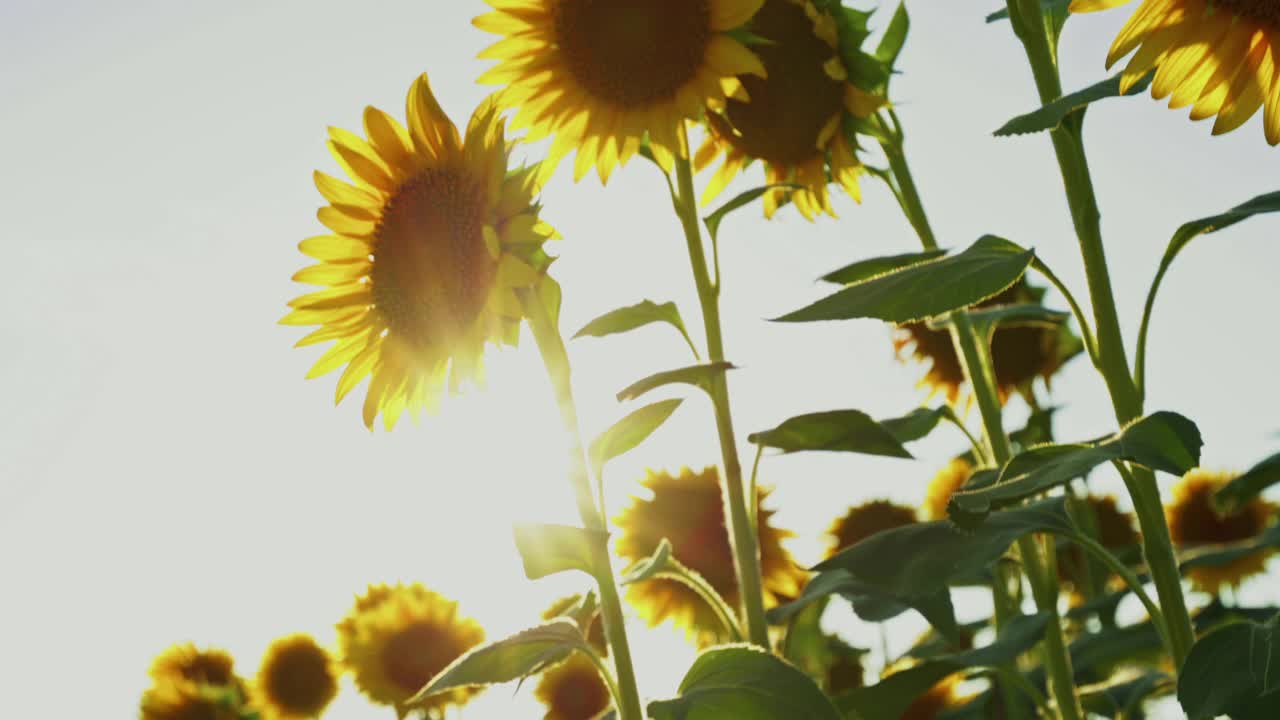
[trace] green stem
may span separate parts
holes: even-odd
[[[605,517],[593,499],[592,491],[572,388],[570,366],[558,322],[548,312],[541,297],[526,298],[525,309],[554,391],[563,426],[569,442],[570,480],[581,520],[589,530],[607,531]],[[606,546],[600,546],[593,559],[605,633],[615,665],[617,694],[615,698],[620,720],[644,720],[627,636],[621,602]]]
[[[730,637],[731,642],[742,642],[744,638],[732,610],[718,593],[704,577],[681,563],[674,556],[667,558],[667,564],[671,569],[659,573],[655,576],[680,582],[688,587],[706,602]]]
[[[724,493],[728,514],[728,525],[742,603],[750,642],[768,649],[768,630],[764,613],[762,579],[758,543],[752,520],[747,511],[747,504],[731,415],[727,378],[723,372],[713,378],[710,390],[722,454]],[[687,248],[701,307],[706,336],[708,361],[716,364],[725,360],[719,306],[719,288],[710,279],[698,218],[691,166],[688,158],[678,158],[676,162],[678,192],[672,197],[685,234]]]
[[[897,182],[899,199],[908,220],[917,234],[925,250],[933,250],[938,248],[937,241],[926,214],[917,188],[905,157],[902,137],[899,130],[892,135],[893,142],[882,142],[881,146],[887,157],[893,176]]]
[[[1083,143],[1081,117],[1078,113],[1050,132],[1085,267],[1095,318],[1098,364],[1110,394],[1116,418],[1122,426],[1143,414],[1142,400],[1129,368],[1101,236],[1100,216]],[[1185,600],[1173,548],[1153,472],[1136,466],[1124,477],[1140,523],[1145,559],[1152,576],[1163,609],[1175,667],[1180,667],[1195,638]],[[1048,34],[1044,13],[1040,0],[1006,0],[1014,28],[1026,51],[1041,102],[1046,104],[1059,98],[1062,93],[1055,52]]]
[[[997,632],[1001,631],[1011,619],[1019,614],[1021,577],[1021,571],[1015,566],[1010,568],[1012,561],[1001,559],[994,568],[992,583],[993,613]],[[1013,662],[998,668],[999,688],[1004,709],[1004,716],[1013,720],[1020,720],[1025,716],[1023,703],[1018,702],[1018,680],[1025,680]],[[1043,703],[1037,702],[1037,708]]]
[[[1057,606],[1059,592],[1056,573],[1052,567],[1053,556],[1046,558],[1034,536],[1026,536],[1018,540],[1019,555],[1030,583],[1037,610],[1051,614],[1046,628],[1042,648],[1043,661],[1048,677],[1048,684],[1061,720],[1083,720],[1084,716],[1076,692],[1070,657],[1068,653]],[[1010,444],[1004,432],[993,367],[990,358],[988,338],[978,336],[973,323],[964,311],[952,313],[951,334],[965,373],[971,384],[982,415],[985,436],[993,456],[1001,467],[1012,457]]]

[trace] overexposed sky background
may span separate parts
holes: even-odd
[[[584,587],[582,577],[526,582],[509,535],[514,521],[574,522],[554,406],[532,342],[491,356],[489,388],[449,400],[440,416],[371,435],[360,425],[359,398],[332,408],[333,378],[302,380],[319,351],[290,349],[302,332],[275,324],[298,289],[288,277],[306,262],[295,243],[319,231],[311,170],[336,171],[323,143],[327,124],[356,129],[366,103],[402,116],[405,93],[416,74],[428,70],[441,103],[459,125],[488,90],[473,83],[487,65],[472,58],[493,39],[468,25],[486,7],[478,0],[346,3],[293,0],[200,3],[7,0],[0,9],[3,251],[10,277],[0,286],[0,398],[0,701],[13,716],[132,715],[153,654],[185,639],[230,648],[247,675],[272,637],[300,630],[330,642],[333,626],[367,582],[419,580],[458,600],[496,638],[530,624],[555,597]],[[1088,293],[1047,137],[994,139],[989,131],[1036,105],[1029,70],[1008,26],[982,23],[997,2],[910,0],[913,26],[894,91],[918,181],[943,245],[964,246],[988,231],[1032,247],[1083,299]],[[887,327],[871,322],[789,325],[763,321],[824,294],[815,277],[855,259],[913,250],[917,242],[885,189],[867,180],[863,205],[839,198],[840,221],[805,222],[790,209],[766,225],[754,209],[737,213],[723,227],[724,312],[737,426],[742,436],[803,412],[854,406],[879,417],[902,414],[922,402],[917,366],[895,364]],[[1200,424],[1206,466],[1243,469],[1280,445],[1274,321],[1280,218],[1260,218],[1190,245],[1163,285],[1149,348],[1149,409],[1177,409]],[[1266,147],[1258,119],[1224,138],[1142,97],[1107,101],[1090,112],[1087,133],[1117,295],[1131,353],[1142,301],[1169,236],[1178,225],[1277,188],[1279,151]],[[555,271],[565,289],[564,327],[569,333],[603,311],[646,298],[678,301],[696,338],[701,328],[681,236],[656,172],[639,160],[615,175],[607,189],[560,174],[546,190],[544,216],[564,234]],[[800,562],[815,562],[826,543],[819,534],[847,504],[878,496],[916,504],[936,467],[962,447],[960,435],[945,429],[917,447],[920,462],[833,455],[768,458],[761,471]],[[626,413],[612,394],[642,375],[688,362],[677,335],[651,328],[620,338],[578,340],[570,346],[586,432],[592,435]],[[609,466],[610,512],[619,510],[644,468],[710,464],[719,458],[709,407],[693,396],[647,446]],[[1076,360],[1055,383],[1061,439],[1085,438],[1115,428],[1103,385],[1085,360]],[[1128,11],[1073,18],[1062,42],[1064,85],[1073,90],[1103,78],[1102,56]],[[644,693],[671,693],[690,654],[676,632],[634,628]],[[529,686],[493,690],[465,709],[466,718],[537,716]],[[348,688],[330,713],[333,718],[385,717]],[[1251,598],[1280,601],[1280,587],[1273,579],[1250,585]],[[846,624],[852,642],[875,646],[879,638]],[[1008,413],[1010,428],[1026,413],[1016,400]]]

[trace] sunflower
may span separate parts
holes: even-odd
[[[827,553],[827,557],[833,556],[839,552],[883,531],[912,524],[917,522],[917,515],[915,509],[885,500],[873,500],[850,508],[844,516],[834,521],[827,531],[833,542]]]
[[[513,120],[513,128],[528,128],[527,140],[555,135],[550,155],[557,158],[576,148],[575,177],[579,179],[594,166],[603,181],[638,151],[646,134],[656,157],[669,171],[674,152],[686,157],[679,130],[683,121],[700,116],[706,103],[720,101],[740,87],[734,78],[743,74],[765,75],[759,59],[728,32],[742,26],[760,7],[764,0],[486,0],[494,10],[473,20],[476,27],[504,37],[479,55],[500,62],[478,79],[482,83],[506,85],[500,102],[519,109]]]
[[[353,672],[357,687],[373,702],[386,705],[399,705],[411,698],[440,671],[484,638],[483,629],[473,620],[458,615],[457,603],[418,584],[393,586],[385,597],[362,610],[360,601],[340,626],[339,636],[342,665]],[[430,696],[423,706],[429,709],[441,709],[450,704],[462,704],[474,694],[474,689],[461,689]],[[349,630],[341,631],[344,624]]]
[[[143,695],[140,706],[140,717],[144,720],[237,720],[252,713],[245,683],[234,673],[233,658],[224,651],[216,649],[199,649],[190,643],[181,643],[170,647],[156,657],[149,671],[153,684]]]
[[[1215,135],[1235,130],[1264,106],[1264,131],[1270,145],[1280,144],[1280,34],[1280,6],[1273,0],[1144,0],[1116,37],[1107,56],[1107,67],[1134,52],[1122,74],[1121,89],[1126,91],[1154,69],[1152,95],[1157,99],[1170,98],[1170,108],[1191,107],[1192,121],[1217,116],[1212,130]],[[1071,12],[1088,12],[1116,7],[1132,0],[1073,0]]]
[[[1134,526],[1134,519],[1132,515],[1119,509],[1115,496],[1090,496],[1081,499],[1097,531],[1094,537],[1104,548],[1115,551],[1137,545],[1141,540]],[[1058,546],[1057,565],[1059,579],[1070,584],[1078,591],[1086,575],[1086,564],[1089,560],[1077,545],[1070,543]],[[1078,593],[1074,598],[1079,599]]]
[[[150,677],[158,684],[171,679],[179,679],[202,684],[218,686],[232,685],[237,681],[234,672],[234,661],[231,655],[222,650],[214,648],[200,649],[191,643],[181,643],[169,647],[155,658],[149,671]]]
[[[641,484],[652,492],[652,499],[636,499],[614,520],[621,530],[617,545],[617,554],[634,562],[650,555],[664,537],[670,541],[674,558],[701,575],[730,606],[738,606],[740,597],[716,467],[708,467],[697,473],[685,468],[675,475],[660,471],[649,471]],[[704,644],[715,640],[721,629],[715,614],[694,591],[677,581],[659,578],[631,584],[626,597],[652,626],[670,618]],[[771,526],[773,511],[762,508],[768,491],[756,488],[757,525],[765,606],[776,604],[780,598],[794,597],[806,577],[780,542],[794,534]]]
[[[1173,500],[1165,509],[1172,541],[1183,550],[1202,545],[1230,543],[1254,538],[1275,520],[1276,506],[1260,498],[1255,498],[1230,515],[1222,516],[1217,513],[1212,502],[1212,494],[1239,474],[1196,469],[1187,473],[1172,489]],[[1195,589],[1216,594],[1223,586],[1235,586],[1248,577],[1262,572],[1270,551],[1260,551],[1218,566],[1199,566],[1188,568],[1185,573]]]
[[[924,508],[926,519],[933,521],[948,519],[947,507],[952,495],[961,488],[972,476],[974,469],[971,463],[964,457],[958,457],[953,459],[936,474],[927,487]]]
[[[262,707],[266,720],[302,720],[319,716],[335,697],[338,690],[336,670],[329,654],[308,635],[296,634],[275,640],[267,650],[257,676],[255,696]]]
[[[542,619],[549,620],[565,617],[572,619],[581,625],[585,620],[579,616],[579,609],[582,603],[582,596],[576,594],[559,599],[543,612]],[[608,645],[604,633],[602,620],[598,609],[593,609],[588,619],[585,619],[586,625],[584,629],[584,634],[590,646],[602,655],[608,656]]]
[[[434,407],[446,380],[451,388],[482,377],[482,354],[486,342],[515,344],[523,312],[517,292],[549,281],[544,273],[549,261],[541,246],[555,232],[539,219],[537,167],[508,172],[508,146],[496,105],[487,101],[473,115],[463,138],[443,113],[424,74],[413,83],[407,98],[408,130],[383,111],[370,107],[363,114],[368,141],[346,130],[330,129],[329,149],[352,180],[351,184],[316,171],[315,184],[329,204],[318,211],[318,219],[333,232],[302,241],[300,251],[320,262],[295,273],[293,280],[326,288],[294,299],[282,325],[321,326],[298,342],[299,346],[335,341],[307,374],[314,378],[346,365],[335,391],[338,402],[366,377],[370,378],[363,409],[364,423],[371,428],[379,412],[389,430],[406,408],[414,413]]]
[[[1080,349],[1068,329],[1034,325],[1012,325],[998,328],[992,335],[991,352],[998,390],[1002,404],[1013,391],[1026,391],[1035,377],[1043,377],[1047,384],[1055,372]],[[918,360],[931,364],[920,381],[921,386],[930,388],[930,396],[937,392],[944,392],[950,403],[956,404],[966,380],[963,368],[948,331],[930,329],[923,321],[899,326],[895,331],[894,346],[900,360],[907,351]],[[1038,302],[1044,291],[1020,280],[1008,289],[980,303],[977,308]]]
[[[612,700],[608,689],[591,660],[582,654],[576,653],[563,662],[542,673],[541,678],[534,692],[536,697],[548,710],[543,720],[594,720],[610,707]]]
[[[748,25],[749,32],[768,41],[752,47],[763,63],[767,75],[740,77],[745,94],[712,104],[706,116],[709,134],[695,157],[695,166],[701,171],[723,155],[724,161],[704,191],[703,202],[711,200],[753,160],[762,160],[769,184],[789,183],[800,185],[800,189],[776,188],[763,195],[765,217],[772,217],[778,206],[789,198],[809,221],[822,212],[834,217],[828,190],[828,173],[853,199],[860,201],[858,178],[864,168],[856,155],[855,135],[847,129],[846,118],[867,118],[887,101],[852,84],[841,58],[841,41],[849,35],[840,31],[838,16],[812,0],[767,0]]]

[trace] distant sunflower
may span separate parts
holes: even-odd
[[[246,685],[234,672],[232,657],[224,651],[216,649],[199,649],[190,643],[172,645],[155,658],[149,672],[154,685],[144,693],[140,706],[140,717],[144,720],[237,720],[251,713]]]
[[[548,709],[543,720],[594,720],[610,707],[612,700],[609,690],[601,678],[597,669],[590,659],[580,653],[575,653],[566,660],[544,672],[534,691],[536,698]]]
[[[352,611],[336,624],[340,647],[344,647],[351,643],[355,642],[360,620],[370,615],[388,599],[396,595],[398,586],[391,586],[384,583],[374,585],[368,585],[364,594],[355,596]]]
[[[1027,388],[1035,378],[1042,377],[1048,383],[1052,375],[1079,349],[1070,346],[1068,331],[1061,328],[1015,325],[998,328],[993,334],[991,351],[998,389],[1002,403],[1014,392]],[[929,362],[929,366],[919,384],[930,389],[930,395],[942,391],[952,404],[957,403],[966,380],[963,368],[948,331],[929,329],[924,322],[904,324],[895,329],[894,345],[900,360],[907,351],[920,362]],[[1021,280],[1008,289],[980,303],[977,308],[1038,302],[1044,290],[1031,287]]]
[[[191,643],[179,643],[166,649],[154,659],[149,674],[156,683],[176,678],[207,685],[222,686],[235,684],[237,678],[234,673],[234,661],[231,655],[223,650],[214,648],[200,649]]]
[[[972,477],[974,469],[971,463],[962,456],[953,459],[936,474],[927,487],[924,508],[926,519],[932,521],[948,519],[947,507],[952,495],[961,488]]]
[[[1108,68],[1124,56],[1134,53],[1122,75],[1121,90],[1126,90],[1154,69],[1152,96],[1159,100],[1170,96],[1170,108],[1191,107],[1192,121],[1217,116],[1213,129],[1215,135],[1235,130],[1263,107],[1265,137],[1272,146],[1280,143],[1280,32],[1280,5],[1273,0],[1144,0],[1114,40],[1107,57]],[[1087,12],[1117,7],[1132,0],[1073,0],[1071,12]]]
[[[392,586],[388,595],[369,609],[361,610],[358,603],[349,616],[351,633],[340,633],[341,663],[353,672],[357,687],[374,703],[399,706],[413,696],[438,673],[463,653],[483,641],[484,631],[474,620],[459,616],[457,603],[418,584]],[[431,696],[422,707],[440,709],[452,704],[463,704],[475,693],[470,689],[460,689]]]
[[[1189,549],[1197,546],[1237,542],[1252,538],[1268,527],[1276,518],[1276,507],[1263,499],[1255,498],[1230,515],[1222,516],[1217,513],[1212,502],[1213,493],[1240,474],[1196,469],[1187,473],[1172,489],[1173,500],[1165,509],[1172,540],[1180,549]],[[1219,566],[1199,566],[1188,568],[1186,574],[1195,589],[1216,594],[1223,586],[1235,586],[1248,577],[1262,572],[1271,551],[1260,551]]]
[[[500,62],[478,79],[482,83],[506,85],[501,103],[518,109],[512,127],[529,129],[528,140],[555,135],[551,157],[561,157],[573,148],[577,151],[575,177],[580,179],[594,166],[602,180],[637,152],[646,133],[657,158],[669,169],[674,154],[686,155],[677,129],[685,120],[699,117],[707,103],[720,100],[737,88],[736,76],[765,73],[758,57],[727,33],[745,24],[760,7],[764,0],[486,0],[495,10],[474,19],[475,27],[504,37],[479,55]]]
[[[845,515],[832,523],[827,532],[833,542],[827,553],[828,558],[878,533],[888,530],[913,524],[918,521],[915,509],[885,500],[873,500],[851,507]]]
[[[602,655],[608,656],[608,647],[603,628],[603,622],[598,609],[592,612],[583,633],[591,647]],[[576,594],[559,599],[543,612],[542,619],[549,620],[566,617],[582,622],[578,619],[570,617],[572,614],[582,601],[582,596]]]
[[[642,483],[652,494],[652,499],[637,498],[614,520],[620,529],[616,552],[633,562],[651,554],[663,538],[670,540],[674,558],[698,573],[734,608],[741,601],[716,467],[707,467],[698,473],[684,467],[677,476],[661,471],[649,471]],[[694,591],[677,581],[658,578],[630,585],[626,597],[652,626],[669,618],[704,643],[714,641],[721,629],[715,614]],[[773,511],[762,508],[768,492],[757,487],[756,508],[765,606],[775,605],[780,597],[794,597],[806,577],[780,542],[794,533],[773,527],[770,523]]]
[[[308,373],[313,378],[345,366],[335,396],[339,402],[366,377],[370,378],[363,409],[364,423],[371,428],[379,412],[389,430],[407,408],[413,413],[434,407],[446,382],[452,387],[481,377],[485,343],[515,344],[524,312],[516,292],[548,281],[544,273],[549,261],[541,246],[555,232],[539,219],[537,168],[508,172],[508,149],[502,121],[493,102],[486,102],[473,115],[463,138],[442,112],[424,74],[414,82],[407,99],[408,130],[384,111],[369,107],[363,117],[368,140],[344,130],[330,129],[329,148],[354,185],[317,172],[314,181],[329,205],[318,210],[318,219],[334,233],[310,238],[298,245],[302,252],[320,262],[295,273],[293,280],[326,288],[294,299],[281,324],[321,327],[298,342],[299,346],[335,341]]]
[[[1135,529],[1133,515],[1120,510],[1115,497],[1109,495],[1103,496],[1091,495],[1082,499],[1090,512],[1097,531],[1095,538],[1104,548],[1113,551],[1137,545],[1140,541],[1140,536]],[[1057,567],[1060,580],[1070,583],[1078,590],[1085,575],[1085,564],[1089,558],[1076,544],[1066,544],[1059,547],[1057,555]]]
[[[863,170],[853,133],[847,131],[845,118],[867,118],[887,101],[852,84],[841,58],[840,17],[811,0],[767,0],[748,25],[749,32],[767,41],[752,47],[762,61],[767,75],[740,77],[746,94],[713,104],[706,116],[709,134],[694,160],[699,170],[709,166],[721,155],[725,160],[704,191],[704,203],[715,197],[740,172],[755,159],[763,161],[768,184],[794,183],[803,189],[776,188],[763,196],[765,216],[770,218],[782,202],[790,198],[805,218],[812,220],[819,212],[834,216],[828,189],[828,173],[853,199],[861,201],[858,179]]]
[[[336,696],[338,690],[336,669],[330,655],[307,634],[295,634],[275,640],[267,650],[257,676],[255,696],[262,708],[265,720],[302,720],[318,717]]]

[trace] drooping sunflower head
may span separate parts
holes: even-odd
[[[1115,496],[1103,496],[1091,495],[1084,498],[1082,510],[1090,515],[1083,519],[1097,529],[1094,538],[1108,550],[1117,550],[1133,546],[1140,542],[1140,537],[1135,528],[1133,515],[1119,509]],[[1088,558],[1074,543],[1059,546],[1057,557],[1057,567],[1060,580],[1070,584],[1078,590],[1086,575]]]
[[[1172,541],[1181,548],[1237,542],[1253,538],[1276,520],[1277,507],[1260,498],[1254,498],[1230,515],[1219,515],[1212,502],[1213,493],[1240,474],[1196,469],[1187,473],[1172,489],[1172,502],[1165,508]],[[1194,566],[1185,571],[1194,588],[1205,592],[1216,593],[1223,587],[1237,585],[1246,578],[1262,572],[1270,552],[1259,551],[1218,566]]]
[[[508,171],[509,147],[496,105],[487,101],[476,111],[462,137],[439,106],[424,75],[415,80],[407,99],[408,128],[380,110],[368,107],[363,118],[367,139],[345,130],[330,129],[329,149],[351,179],[349,183],[317,171],[314,183],[329,204],[318,211],[318,218],[332,233],[303,240],[299,250],[319,262],[296,273],[293,280],[325,288],[293,299],[281,324],[320,327],[299,341],[298,346],[334,342],[307,374],[312,378],[344,367],[336,388],[337,402],[369,377],[362,416],[370,428],[379,412],[389,430],[405,410],[433,409],[443,388],[482,378],[482,355],[486,343],[515,344],[524,313],[518,293],[552,282],[544,274],[550,262],[541,245],[556,233],[539,218],[537,167]]]
[[[650,555],[665,537],[671,544],[673,557],[702,576],[732,607],[739,603],[739,592],[716,467],[709,467],[697,472],[684,468],[677,474],[650,470],[642,483],[653,495],[650,499],[637,498],[614,519],[620,530],[616,549],[619,555],[634,562]],[[721,630],[715,615],[694,591],[674,580],[651,579],[631,585],[626,597],[652,625],[669,618],[703,643],[714,641]],[[769,492],[757,487],[756,506],[765,605],[773,605],[782,597],[794,597],[806,576],[780,542],[793,534],[770,524],[773,512],[762,507]]]
[[[1028,391],[1032,382],[1039,376],[1049,383],[1053,375],[1064,363],[1080,351],[1078,340],[1064,327],[1052,327],[1037,325],[1012,325],[997,328],[991,339],[991,353],[998,389],[1002,404],[1015,391]],[[930,396],[938,392],[944,393],[950,403],[955,404],[961,399],[961,388],[967,383],[963,368],[948,331],[931,329],[923,322],[905,324],[895,329],[894,345],[901,360],[906,352],[929,366],[919,384],[928,388]],[[1022,279],[1008,289],[978,304],[978,308],[1039,302],[1044,290],[1030,286]]]
[[[952,495],[961,488],[973,476],[974,466],[964,457],[957,457],[948,462],[935,476],[928,485],[924,502],[926,520],[934,521],[948,519],[947,507]]]
[[[742,76],[743,93],[712,104],[706,116],[709,134],[694,160],[699,170],[723,155],[724,161],[704,192],[704,202],[714,198],[745,167],[757,159],[763,163],[768,184],[793,183],[800,189],[775,188],[763,197],[765,217],[771,217],[782,202],[790,199],[805,218],[812,220],[821,212],[834,216],[827,184],[833,179],[855,200],[861,200],[858,179],[864,168],[856,156],[857,144],[851,121],[871,115],[887,100],[854,84],[841,56],[858,48],[841,47],[864,39],[867,33],[841,26],[850,18],[843,7],[830,8],[824,0],[767,0],[748,25],[749,32],[765,41],[751,47],[764,64],[765,76]]]
[[[851,507],[845,515],[833,522],[827,532],[833,541],[826,557],[830,557],[841,551],[865,539],[883,531],[912,524],[918,521],[915,509],[885,500],[873,500]]]
[[[253,713],[245,682],[234,673],[234,661],[228,653],[217,649],[200,649],[190,643],[172,645],[155,658],[149,672],[153,684],[143,695],[140,706],[140,715],[143,720],[238,720]]]
[[[264,720],[305,720],[319,716],[337,695],[338,687],[337,671],[329,653],[317,644],[310,635],[296,634],[276,639],[267,649],[256,679],[255,696],[263,711]]]
[[[576,653],[563,662],[543,672],[534,692],[536,698],[548,709],[543,720],[593,720],[601,715],[611,706],[612,698],[595,665],[584,654]]]
[[[397,706],[408,700],[451,662],[484,639],[483,629],[474,620],[459,615],[457,603],[418,584],[392,586],[388,594],[370,607],[362,609],[359,602],[339,627],[340,663],[353,672],[356,685],[374,703]],[[452,704],[462,704],[475,693],[468,689],[442,693],[429,697],[423,707],[440,709]]]
[[[1144,0],[1114,40],[1107,57],[1107,67],[1133,53],[1122,74],[1121,89],[1127,91],[1154,69],[1151,93],[1157,99],[1169,98],[1170,108],[1191,107],[1192,121],[1216,116],[1212,134],[1216,135],[1234,130],[1263,108],[1265,137],[1271,145],[1280,144],[1280,52],[1280,6],[1272,0]],[[1132,0],[1073,0],[1071,12],[1088,12],[1124,5]]]
[[[518,109],[512,125],[528,129],[528,140],[555,135],[551,156],[557,158],[576,148],[575,177],[580,179],[594,166],[604,182],[615,167],[624,163],[638,151],[646,134],[656,158],[669,170],[674,153],[686,155],[679,130],[682,122],[699,117],[706,103],[721,100],[736,87],[736,75],[765,73],[756,55],[727,33],[745,24],[764,0],[486,0],[495,10],[474,19],[478,28],[504,37],[480,55],[500,63],[480,77],[479,82],[505,85],[500,102]]]

